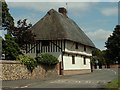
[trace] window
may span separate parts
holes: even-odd
[[[78,49],[78,43],[75,44],[75,49]]]
[[[75,64],[75,56],[72,56],[72,64]]]
[[[42,46],[49,46],[49,41],[47,40],[43,41],[42,42]]]
[[[84,65],[86,65],[86,57],[83,58],[84,62]]]
[[[84,44],[84,51],[86,51],[86,46]]]

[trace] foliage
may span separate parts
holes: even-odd
[[[2,52],[2,37],[0,37],[0,58],[1,60]]]
[[[2,40],[3,40],[1,36],[0,38],[0,50],[2,50]]]
[[[111,82],[107,84],[106,88],[109,90],[118,90],[120,89],[120,86],[119,87],[120,83],[120,78],[118,78],[111,81]],[[119,88],[119,89],[118,89],[118,88]]]
[[[27,24],[27,19],[23,19],[25,20],[21,20],[17,21],[17,27],[14,27],[14,29],[13,34],[16,39],[16,40],[20,47],[24,49],[25,42],[26,43],[33,43],[34,41],[34,39],[35,35],[31,32],[30,27],[31,29],[32,25],[31,23]]]
[[[11,34],[14,27],[14,20],[10,13],[9,14],[9,9],[6,3],[7,2],[2,2],[2,27],[6,27],[4,29],[8,30],[10,34]]]
[[[105,64],[104,52],[96,48],[92,51],[93,58],[92,56],[92,62],[94,66],[96,60],[98,60],[100,62],[98,63]]]
[[[49,65],[54,65],[58,63],[59,62],[57,58],[50,54],[44,53],[46,54],[42,54],[34,59],[38,60],[37,61],[37,63],[47,65],[51,66]]]
[[[29,29],[31,28],[32,24],[28,24],[26,23],[27,19],[22,20],[24,21],[20,20],[17,22],[17,27],[14,27],[14,20],[10,13],[9,14],[9,10],[8,6],[5,1],[3,2],[2,3],[2,27],[5,27],[3,28],[9,32],[6,33],[13,35],[16,39],[16,41],[20,47],[20,48],[24,48],[26,42],[27,43],[33,42],[35,34],[34,36],[31,31]]]
[[[106,46],[105,47],[107,48],[106,53],[107,51],[107,56],[109,59],[109,60],[113,61],[110,63],[117,63],[115,62],[120,60],[120,25],[116,25],[116,27],[113,32],[112,35],[111,34],[109,38],[108,36],[108,40],[105,42]]]
[[[17,43],[16,43],[14,38],[9,34],[8,34],[6,35],[5,36],[5,40],[1,41],[3,42],[2,45],[3,49],[2,47],[4,54],[5,52],[5,59],[10,60],[16,60],[16,58],[20,53],[21,55],[20,49]]]
[[[16,60],[20,61],[22,64],[26,65],[27,69],[31,71],[32,73],[33,69],[37,66],[37,64],[36,60],[29,56],[21,55],[19,55]]]

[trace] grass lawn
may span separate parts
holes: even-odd
[[[118,78],[113,80],[109,83],[108,83],[106,87],[107,89],[108,90],[120,90],[120,77]]]

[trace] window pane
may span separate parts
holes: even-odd
[[[49,46],[49,41],[45,40],[47,41],[42,41],[42,46]]]
[[[72,56],[72,64],[75,64],[75,56]]]
[[[86,65],[86,58],[84,56],[84,65]]]
[[[86,46],[84,44],[84,51],[86,51]]]
[[[78,43],[75,44],[75,49],[78,49]]]

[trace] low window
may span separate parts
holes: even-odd
[[[46,41],[42,41],[42,46],[49,46],[49,41],[45,40]]]
[[[84,44],[84,51],[86,51],[86,46]]]
[[[75,56],[72,56],[72,64],[75,64]]]
[[[84,59],[84,65],[86,65],[86,58],[84,56],[83,61]]]
[[[75,49],[78,49],[78,43],[75,44]]]

